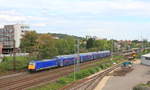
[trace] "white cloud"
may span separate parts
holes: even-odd
[[[121,19],[124,20],[124,16],[130,16],[134,16],[138,18],[140,17],[141,19],[146,17],[150,19],[150,2],[149,2],[130,0],[81,0],[29,0],[0,0],[0,7],[2,11],[0,11],[0,23],[7,22],[27,21],[30,24],[40,29],[41,26],[41,30],[47,26],[47,32],[49,32],[48,30],[55,30],[58,32],[64,32],[72,34],[80,35],[91,34],[91,35],[104,36],[109,33],[115,35],[114,37],[123,38],[124,36],[126,37],[130,36],[135,38],[138,36],[137,33],[142,33],[148,32],[150,29],[150,23],[145,22],[141,23],[139,23],[133,20],[133,22],[126,22],[119,20],[115,22],[115,20],[111,22],[111,19],[118,16],[122,16]],[[20,11],[20,13],[14,10],[11,10],[5,11],[5,8],[19,9],[22,10],[22,14]],[[110,21],[108,18],[107,22],[104,18],[104,20],[98,19],[103,17],[104,16],[105,18],[111,16]],[[89,17],[94,17],[94,20],[90,18],[90,20]],[[126,18],[127,20],[132,21],[127,17]],[[134,37],[133,33],[136,33]]]
[[[50,13],[50,11],[54,11],[63,13],[67,15],[69,13],[73,13],[71,14],[78,13],[89,13],[93,14],[108,15],[112,14],[113,15],[126,15],[124,14],[131,16],[129,15],[136,16],[149,16],[150,18],[150,2],[145,2],[141,0],[142,1],[128,0],[94,0],[83,1],[79,0],[44,0],[11,0],[13,1],[7,0],[1,0],[0,2],[0,6],[3,7],[17,8],[26,9],[24,10],[28,9],[30,13],[30,9],[34,8],[35,9],[45,9],[47,10],[39,11],[39,13]],[[55,15],[54,12],[53,15]]]
[[[5,22],[9,23],[9,22],[13,23],[22,22],[34,21],[38,21],[47,20],[47,18],[43,17],[34,16],[30,16],[26,15],[28,16],[21,14],[23,13],[20,13],[14,10],[8,10],[6,11],[0,11],[0,23]]]
[[[113,1],[61,1],[59,2],[55,1],[49,2],[43,1],[44,6],[45,4],[44,8],[49,10],[50,11],[56,11],[66,13],[64,14],[71,13],[82,13],[80,14],[87,13],[95,14],[106,15],[110,15],[110,14],[118,16],[116,15],[126,15],[124,14],[131,16],[129,15],[134,16],[149,16],[150,18],[150,2],[138,1],[134,1],[130,0],[126,1],[119,0],[121,1],[115,0],[111,0]]]
[[[47,23],[36,23],[34,24],[30,24],[37,27],[44,27],[48,25]]]
[[[0,10],[0,14],[13,15],[20,15],[20,13],[19,13],[14,10],[11,10],[7,11],[9,10],[3,11],[5,10],[1,11]]]
[[[64,33],[74,35],[84,36],[89,35],[101,37],[113,38],[117,39],[116,38],[120,40],[121,39],[139,39],[140,34],[141,35],[150,39],[148,35],[147,37],[147,33],[149,32],[150,28],[150,23],[140,23],[136,22],[138,23],[132,22],[111,22],[95,21],[79,21],[69,22],[69,20],[67,24],[67,22],[62,24],[58,24],[55,26],[54,24],[54,26],[50,24],[49,28],[43,30],[47,30],[43,32],[49,32]]]
[[[34,20],[41,21],[49,19],[47,17],[43,17],[33,16],[26,16],[27,19],[32,20]]]
[[[23,21],[27,20],[26,19],[25,17],[20,15],[19,13],[14,10],[10,10],[8,11],[0,11],[0,21],[3,22],[3,21],[10,22]]]
[[[14,22],[21,21],[25,21],[27,19],[23,16],[16,16],[4,15],[0,15],[0,20],[10,22]]]

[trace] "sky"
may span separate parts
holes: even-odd
[[[0,25],[1,27],[6,24],[14,24],[19,23],[28,24],[30,27],[30,29],[35,30],[40,33],[45,33],[49,32],[54,33],[61,33],[74,35],[83,37],[87,35],[92,36],[96,36],[100,38],[112,38],[120,40],[123,39],[123,40],[146,39],[150,40],[149,33],[150,35],[150,0],[0,0]]]

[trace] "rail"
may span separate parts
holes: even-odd
[[[67,86],[60,90],[94,90],[94,89],[102,78],[107,75],[112,71],[120,66],[120,64],[119,64],[117,65],[116,65],[108,69],[107,69],[104,71],[96,75],[89,78],[86,78],[80,81],[78,81],[75,83],[71,84]]]

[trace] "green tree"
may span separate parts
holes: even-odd
[[[56,46],[58,50],[58,53],[61,55],[67,54],[71,54],[74,53],[75,49],[75,39],[71,38],[66,38],[68,39],[61,39],[57,40],[57,42]]]
[[[95,38],[94,40],[94,38],[90,38],[87,40],[86,47],[88,49],[89,49],[93,47],[94,47]]]
[[[54,56],[58,55],[58,52],[56,46],[55,48],[55,44],[56,44],[54,39],[53,39],[51,35],[47,34],[43,34],[39,35],[39,37],[37,39],[37,46],[36,44],[38,51],[38,57],[42,59],[52,58]]]
[[[20,47],[23,53],[24,52],[31,53],[36,51],[36,44],[37,44],[36,40],[38,36],[38,34],[34,31],[27,31],[26,33],[25,31],[25,35],[24,33],[22,40],[21,38],[21,43]]]

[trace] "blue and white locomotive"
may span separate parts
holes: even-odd
[[[57,56],[53,59],[39,60],[30,61],[28,66],[28,70],[31,71],[37,71],[47,69],[56,67],[60,67],[72,65],[78,62],[81,63],[89,61],[103,58],[108,57],[112,54],[111,53],[110,51],[101,51],[97,52],[92,52],[86,53],[82,53],[78,55],[73,54],[71,55],[67,55]],[[80,61],[77,61],[78,60]]]

